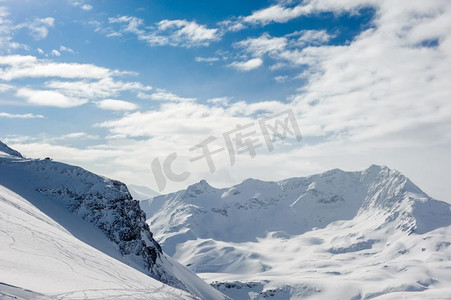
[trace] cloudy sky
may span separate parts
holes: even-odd
[[[202,179],[217,187],[235,184],[248,177],[269,180],[308,175],[334,168],[359,171],[373,164],[386,165],[402,172],[433,197],[451,202],[451,2],[447,0],[415,1],[370,0],[254,1],[164,1],[44,0],[0,1],[0,139],[29,157],[52,157],[131,184],[144,185],[158,190],[156,172],[166,164],[173,173],[181,175],[176,181],[165,172],[158,174],[167,180],[163,192],[175,191]],[[274,120],[276,114],[292,111],[303,137],[299,142],[286,130],[286,137],[275,134],[272,152],[266,145],[260,120]],[[202,141],[212,153],[210,167],[202,154]],[[283,117],[278,124],[291,125]],[[255,153],[249,150],[246,145],[256,146]]]

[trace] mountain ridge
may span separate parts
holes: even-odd
[[[314,209],[317,213],[318,220],[307,220],[310,224],[303,230],[293,231],[292,227],[296,227],[294,221],[288,224],[277,224],[280,230],[290,233],[300,234],[315,227],[320,228],[334,221],[351,219],[358,214],[372,209],[383,210],[393,206],[407,192],[417,195],[417,197],[434,203],[438,200],[430,198],[407,178],[399,172],[384,166],[373,165],[363,171],[349,172],[335,169],[319,174],[306,177],[292,178],[279,181],[264,181],[253,179],[246,179],[241,183],[228,188],[214,188],[204,180],[189,186],[186,190],[155,197],[151,200],[141,202],[141,206],[148,217],[149,223],[159,233],[161,228],[165,228],[165,233],[174,233],[167,228],[170,223],[174,228],[195,215],[199,217],[214,213],[224,216],[238,209],[248,210],[254,208],[266,209],[271,208],[282,208],[286,211],[284,217],[306,217],[298,210],[307,209],[311,214]],[[328,205],[332,208],[337,212],[324,212],[319,204]],[[201,238],[211,237],[205,232],[198,231],[194,236]],[[192,229],[189,222],[181,227]],[[255,236],[264,237],[266,232],[260,232]],[[177,218],[181,211],[187,211],[185,215]],[[155,217],[158,211],[161,224]],[[167,218],[162,219],[162,214],[167,214]],[[195,221],[199,223],[209,223],[206,221]],[[447,206],[444,202],[440,202],[443,207]],[[327,189],[333,185],[333,190]]]
[[[204,180],[190,186],[185,190],[157,197],[140,203],[148,218],[147,222],[160,243],[171,255],[228,296],[238,299],[264,299],[271,296],[277,299],[303,298],[314,299],[335,298],[346,299],[365,299],[397,292],[401,293],[418,292],[415,297],[425,297],[431,293],[431,298],[451,280],[451,275],[446,277],[446,264],[451,262],[451,246],[445,242],[451,239],[451,205],[431,198],[400,172],[385,166],[373,165],[364,170],[349,172],[335,169],[311,176],[266,182],[256,179],[246,179],[242,183],[226,188],[214,188]],[[371,275],[380,273],[395,280],[386,280],[379,286],[380,277]],[[359,278],[359,269],[369,274]],[[411,270],[405,275],[399,270]],[[390,268],[390,264],[402,266]],[[350,282],[359,282],[353,287]],[[412,267],[412,261],[419,262]],[[336,281],[336,285],[327,284]],[[416,276],[415,269],[420,270]]]
[[[153,239],[153,235],[145,221],[145,213],[140,209],[138,200],[133,200],[125,184],[87,171],[82,168],[46,159],[42,160],[25,158],[16,151],[5,145],[2,149],[6,149],[9,153],[0,157],[0,181],[1,185],[19,194],[33,203],[36,207],[50,215],[73,234],[95,246],[96,241],[86,238],[86,232],[79,232],[63,218],[60,218],[61,212],[65,209],[92,225],[103,233],[115,246],[119,253],[115,253],[110,249],[108,254],[142,272],[166,284],[192,293],[203,298],[222,298],[221,294],[206,284],[195,275],[164,254],[159,244]]]

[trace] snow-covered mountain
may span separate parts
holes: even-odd
[[[430,198],[402,174],[387,167],[374,165],[360,172],[345,172],[337,169],[304,178],[293,178],[277,182],[266,182],[250,179],[230,188],[217,189],[202,181],[176,193],[154,197],[150,200],[141,202],[141,206],[148,217],[147,221],[156,238],[169,254],[208,281],[219,290],[235,299],[292,298],[326,299],[366,299],[378,297],[385,299],[413,298],[448,299],[451,294],[451,212],[449,204]]]
[[[0,248],[0,295],[5,294],[19,295],[30,290],[37,295],[76,298],[87,296],[101,298],[121,297],[126,298],[191,298],[195,296],[205,299],[221,299],[225,297],[194,274],[165,254],[158,243],[154,240],[138,201],[134,200],[123,183],[96,175],[81,168],[53,161],[49,159],[40,160],[24,158],[21,154],[0,142],[0,217],[2,241]]]
[[[250,179],[230,188],[217,189],[202,181],[180,192],[158,196],[140,202],[133,200],[125,184],[88,172],[84,169],[46,159],[40,160],[29,159],[0,142],[0,298],[11,299],[87,298],[106,299],[116,298],[133,299],[224,299],[222,292],[235,299],[449,299],[451,292],[451,213],[449,204],[430,198],[403,175],[386,167],[374,166],[359,172],[330,171],[304,178],[294,178],[276,182],[266,182]],[[212,285],[207,284],[184,266],[189,268]]]
[[[21,153],[11,148],[2,142],[0,140],[0,157],[8,157],[12,156],[22,158],[24,158]]]
[[[1,226],[0,261],[0,299],[71,299],[94,298],[99,299],[120,298],[126,295],[133,298],[144,299],[164,299],[171,298],[194,299],[189,293],[168,286],[117,260],[118,256],[112,257],[104,252],[114,253],[117,251],[108,238],[88,223],[82,221],[78,218],[62,208],[53,211],[66,220],[63,226],[24,198],[0,185],[0,222]],[[86,238],[96,241],[95,246],[91,246],[72,234],[72,230],[65,227],[70,223],[72,228],[86,233]]]

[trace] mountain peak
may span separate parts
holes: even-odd
[[[388,167],[384,165],[371,164],[365,171],[364,169],[364,173],[378,173],[382,171],[388,171],[393,170]]]
[[[210,190],[215,189],[210,185],[209,185],[207,181],[203,179],[196,183],[191,185],[186,189],[186,193],[191,196],[196,196]]]
[[[0,140],[0,152],[2,152],[6,154],[11,156],[15,156],[20,158],[24,158],[24,156],[19,152],[11,148],[2,142]]]

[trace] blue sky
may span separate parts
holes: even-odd
[[[156,157],[162,161],[174,151],[179,155],[173,167],[179,173],[187,170],[191,177],[179,182],[169,182],[165,191],[173,191],[204,178],[217,187],[234,184],[248,177],[272,180],[295,176],[303,176],[333,168],[352,170],[363,169],[374,163],[387,165],[404,173],[434,197],[449,201],[450,135],[451,110],[449,101],[451,9],[449,1],[380,1],[360,0],[332,1],[328,0],[308,1],[33,1],[0,1],[0,139],[31,157],[50,156],[126,182],[157,188],[150,164]],[[211,136],[219,137],[212,145],[224,148],[223,133],[285,110],[293,111],[303,136],[301,143],[293,139],[279,140],[274,150],[258,149],[255,158],[244,152],[231,167],[226,151],[215,157],[216,170],[211,174],[205,162],[192,163],[189,149]]]

